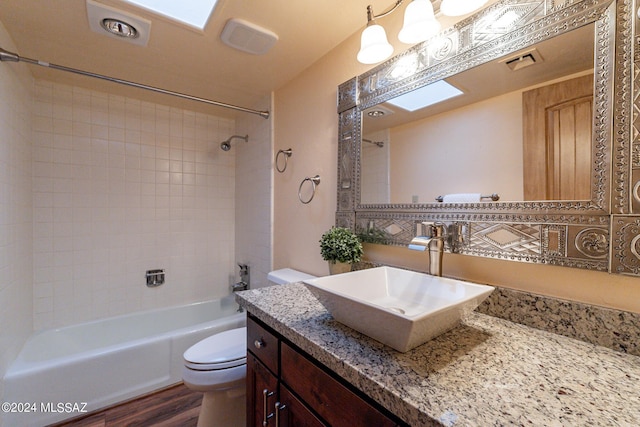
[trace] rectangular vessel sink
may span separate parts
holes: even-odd
[[[378,267],[358,271],[313,279],[303,280],[304,284],[336,320],[401,352],[406,352],[430,340],[456,326],[466,313],[473,311],[495,288],[491,286],[477,284],[389,267]]]

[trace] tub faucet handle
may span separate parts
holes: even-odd
[[[242,282],[246,283],[247,287],[247,289],[250,283],[250,267],[246,264],[238,264],[238,265],[240,269],[240,276],[241,282]]]
[[[239,263],[238,266],[240,269],[240,281],[231,286],[234,292],[249,289],[250,283],[250,269],[248,265]]]

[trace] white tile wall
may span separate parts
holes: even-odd
[[[234,272],[235,152],[220,151],[219,143],[235,132],[235,121],[194,112],[44,81],[35,83],[33,174],[34,286],[34,328],[38,329],[64,325],[138,310],[174,305],[226,295]],[[166,268],[166,283],[158,288],[146,288],[144,274],[146,269]]]
[[[253,115],[242,115],[236,122],[238,133],[249,135],[249,142],[245,143],[241,141],[234,144],[232,150],[237,150],[236,177],[236,258],[238,262],[247,263],[251,269],[251,287],[259,287],[267,285],[267,274],[272,268],[271,250],[272,246],[273,212],[273,170],[272,127],[273,119],[266,119]],[[266,98],[256,109],[273,111],[270,102],[270,98]]]
[[[381,203],[390,203],[390,182],[389,178],[390,174],[390,136],[388,130],[383,130],[371,134],[365,135],[364,138],[373,141],[383,142],[384,146],[380,147],[374,144],[362,142],[362,175],[361,202],[374,204]]]
[[[19,351],[24,341],[32,331],[32,248],[31,145],[31,92],[33,83],[26,65],[11,63],[1,63],[0,68],[0,378],[2,378],[7,367]],[[6,50],[14,50],[14,45],[0,22],[0,43]],[[0,380],[0,401],[2,401],[3,388]],[[2,414],[0,414],[0,426],[2,423]]]

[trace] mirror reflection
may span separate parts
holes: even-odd
[[[594,23],[445,79],[447,83],[463,93],[425,107],[401,107],[391,100],[363,111],[360,168],[361,204],[435,203],[438,196],[461,193],[488,195],[497,193],[502,201],[563,200],[587,200],[591,197],[590,172],[592,168],[592,112],[594,56]]]

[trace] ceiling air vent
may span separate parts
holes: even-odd
[[[258,55],[264,54],[275,44],[278,39],[277,35],[271,31],[246,21],[239,19],[230,19],[226,24],[220,36],[223,42],[229,46],[234,48],[251,54]]]
[[[543,62],[543,59],[539,52],[535,49],[518,54],[517,56],[508,58],[502,62],[513,71],[516,71],[538,63]]]

